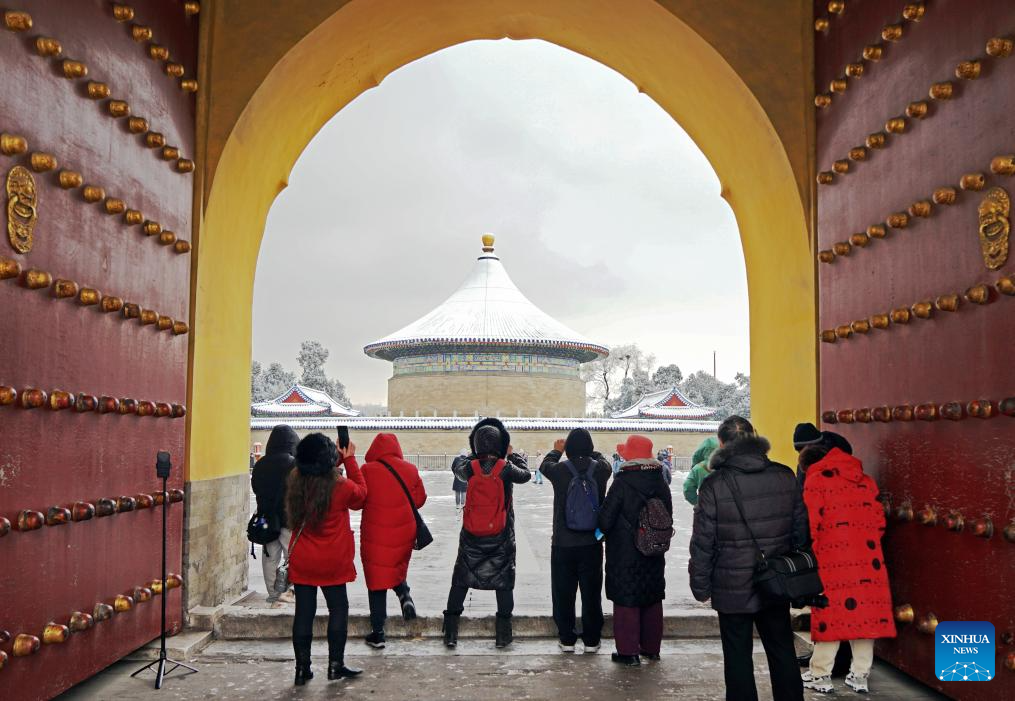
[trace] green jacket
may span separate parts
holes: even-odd
[[[695,451],[692,457],[693,466],[683,484],[684,497],[689,504],[696,505],[698,501],[698,492],[703,481],[712,474],[708,466],[712,454],[720,447],[716,437],[707,437]]]

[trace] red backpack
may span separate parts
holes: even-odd
[[[501,476],[506,463],[502,458],[493,467],[489,474],[484,473],[478,460],[473,460],[471,464],[473,473],[468,482],[463,518],[463,528],[474,536],[488,536],[500,534],[507,525],[507,509],[504,484]]]

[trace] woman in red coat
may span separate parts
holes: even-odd
[[[862,463],[856,458],[836,448],[808,469],[803,496],[808,513],[814,552],[829,603],[825,608],[813,608],[811,614],[811,637],[815,644],[809,671],[804,673],[804,687],[825,693],[832,693],[831,672],[839,641],[851,641],[852,665],[845,683],[856,692],[867,692],[875,639],[895,636],[889,581],[881,546],[885,525],[884,510],[878,499],[879,491],[873,479],[864,473]]]
[[[355,445],[339,450],[331,439],[319,432],[304,437],[296,447],[295,468],[289,475],[286,497],[287,519],[293,535],[289,547],[289,579],[294,586],[296,601],[293,629],[293,643],[296,659],[295,685],[302,685],[313,676],[310,666],[313,625],[317,603],[317,587],[322,588],[329,610],[328,633],[329,656],[328,679],[357,676],[362,670],[344,666],[344,650],[347,636],[348,608],[346,585],[357,577],[354,564],[355,544],[350,524],[349,509],[362,509],[367,493],[367,488],[355,457]],[[344,465],[348,475],[342,476],[340,465]]]
[[[367,498],[364,506],[360,530],[361,540],[361,555],[368,593],[372,631],[365,639],[369,646],[380,649],[385,646],[384,626],[386,617],[387,589],[393,589],[400,601],[403,618],[410,621],[416,617],[416,611],[410,595],[406,577],[416,535],[416,523],[405,489],[418,510],[426,503],[426,492],[416,466],[404,460],[400,444],[394,434],[382,433],[377,435],[367,453],[362,472],[367,485]]]

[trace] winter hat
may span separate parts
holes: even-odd
[[[826,446],[829,450],[837,448],[850,455],[854,453],[851,445],[847,439],[841,435],[837,433],[829,431],[823,431],[821,434],[821,443]]]
[[[653,445],[651,440],[644,436],[635,434],[630,436],[624,444],[618,445],[618,451],[626,461],[630,461],[644,459],[649,460],[654,459]]]
[[[822,441],[822,434],[813,423],[800,423],[795,427],[793,435],[793,444],[795,449],[799,451],[805,446],[816,444]]]
[[[510,443],[510,435],[503,423],[498,418],[485,418],[477,422],[469,436],[469,443],[472,450],[473,454],[479,454],[475,441],[475,435],[482,427],[489,426],[497,429],[500,435],[500,443],[498,449],[492,452],[501,457],[506,457]]]
[[[478,428],[473,437],[473,443],[476,455],[494,455],[499,457],[503,457],[503,451],[501,446],[502,440],[501,434],[495,426],[487,425]]]
[[[338,452],[335,443],[328,437],[322,433],[312,433],[303,438],[296,447],[296,465],[300,473],[305,476],[322,476],[329,473],[336,465],[338,460]]]
[[[583,428],[576,428],[570,432],[565,442],[565,452],[570,460],[591,456],[594,451],[593,441],[589,431]]]

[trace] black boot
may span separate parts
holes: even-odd
[[[407,587],[404,592],[397,595],[400,602],[403,618],[406,621],[411,621],[417,618],[417,614],[415,606]]]
[[[301,686],[314,677],[311,668],[311,639],[302,639],[298,640],[294,639],[293,642],[296,661],[295,676],[294,685]]]
[[[495,646],[498,648],[504,648],[513,642],[511,616],[498,613],[496,616],[495,627],[496,625],[496,637]]]
[[[454,648],[457,646],[460,614],[454,614],[444,611],[444,618],[442,627],[444,644],[449,648]]]
[[[333,680],[343,678],[352,678],[361,674],[363,670],[358,668],[348,667],[340,660],[333,660],[329,661],[327,678]]]

